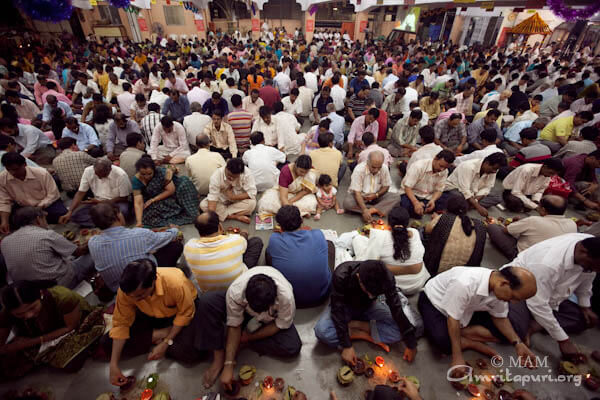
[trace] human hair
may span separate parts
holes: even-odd
[[[487,141],[489,143],[495,143],[495,142],[497,138],[496,130],[492,128],[485,128],[480,134],[480,139],[483,140]]]
[[[194,224],[195,227],[201,237],[211,235],[219,231],[219,225],[220,223],[218,215],[216,212],[210,210],[205,213],[208,217],[205,222],[203,218],[201,218],[203,214],[202,214],[195,219]]]
[[[554,158],[549,158],[543,161],[542,164],[546,167],[554,171],[559,175],[561,175],[564,169],[564,166],[561,160],[557,158],[553,157]]]
[[[582,246],[584,247],[590,257],[596,260],[600,260],[600,238],[598,237],[591,237],[585,239],[581,241]]]
[[[600,150],[596,150],[586,155],[589,157],[595,158],[596,160],[600,160]]]
[[[536,140],[538,135],[537,129],[536,129],[532,127],[528,128],[525,128],[521,130],[519,134],[521,139]]]
[[[260,131],[254,131],[250,136],[250,141],[252,145],[257,145],[263,142],[264,140],[264,134]]]
[[[273,104],[273,113],[277,114],[278,113],[282,111],[283,111],[284,107],[282,102],[280,101],[278,101]]]
[[[587,126],[589,127],[585,127],[580,130],[580,135],[586,140],[594,141],[598,138],[599,132],[597,128],[593,126]]]
[[[368,114],[372,116],[375,120],[376,119],[379,117],[380,113],[378,109],[376,108],[371,108],[370,110],[369,108]]]
[[[234,107],[240,107],[242,104],[242,99],[240,95],[236,94],[234,94],[231,98],[231,102]]]
[[[18,127],[18,124],[16,120],[5,116],[5,117],[0,119],[0,129],[5,128],[9,128],[14,129]],[[2,112],[4,113],[5,108],[3,107]],[[7,107],[7,103],[2,105],[4,106],[6,105]],[[17,117],[18,119],[18,114]]]
[[[327,174],[321,174],[319,177],[318,182],[318,186],[323,187],[323,186],[331,184],[332,180],[330,176]]]
[[[461,225],[464,232],[466,236],[470,236],[474,228],[473,223],[470,218],[466,215],[468,208],[468,204],[463,195],[459,194],[454,194],[449,197],[447,204],[447,208],[448,212],[455,215],[461,219]]]
[[[135,95],[135,101],[137,102],[146,101],[146,98],[144,94],[140,93],[139,93]]]
[[[122,85],[122,86],[125,91],[129,91],[131,88],[132,87],[130,83],[126,82],[125,81]]]
[[[10,136],[2,134],[0,134],[0,150],[4,150],[3,151],[7,150],[8,146],[12,145],[16,145],[16,141]]]
[[[143,138],[141,134],[135,132],[131,132],[127,134],[126,138],[126,142],[128,147],[135,147],[138,143],[143,141]]]
[[[157,103],[156,103],[153,102],[148,104],[148,108],[149,112],[151,111],[156,112],[160,112],[160,105]]]
[[[271,107],[265,106],[261,106],[259,109],[259,113],[260,117],[264,118],[265,117],[271,114],[272,112],[270,108]]]
[[[375,138],[372,132],[365,132],[362,137],[362,140],[366,147],[367,147],[374,143],[375,142]]]
[[[112,226],[114,222],[118,220],[118,216],[120,212],[119,208],[114,206],[109,203],[99,203],[92,206],[90,210],[90,215],[93,223],[99,228],[103,230],[108,228]]]
[[[151,169],[155,172],[156,166],[156,165],[154,161],[148,154],[145,154],[141,156],[141,157],[135,164],[136,171],[140,171],[142,169]]]
[[[76,140],[74,138],[68,137],[63,137],[65,138],[61,138],[58,142],[58,148],[62,150],[68,149],[71,147],[76,144]]]
[[[18,153],[14,152],[8,152],[3,155],[1,161],[2,165],[6,168],[10,166],[17,165],[19,166],[26,165],[26,161],[25,157]]]
[[[140,288],[146,289],[151,287],[156,279],[157,275],[157,267],[150,259],[141,259],[129,263],[124,269],[121,276],[119,286],[122,291],[127,294],[131,293]]]
[[[495,100],[491,100],[493,101],[489,101],[487,105],[487,108],[491,110],[490,111],[493,109],[497,109],[499,106],[499,102]],[[489,112],[488,113],[489,115]]]
[[[417,120],[421,120],[423,115],[421,110],[412,110],[410,114],[410,118],[417,119]]]
[[[501,113],[497,108],[492,108],[488,111],[487,115],[490,115],[496,118],[500,117]]]
[[[449,109],[452,108],[456,107],[457,103],[455,99],[450,99],[446,101],[446,105],[447,105]]]
[[[309,155],[300,155],[295,162],[295,167],[300,168],[308,170],[312,168],[312,160]]]
[[[202,133],[197,136],[196,137],[196,146],[199,148],[205,148],[209,147],[210,143],[210,138],[206,135]]]
[[[419,135],[421,139],[424,144],[429,144],[434,142],[435,138],[435,132],[433,127],[429,126],[425,126],[419,129]]]
[[[25,304],[31,304],[38,300],[40,300],[42,295],[41,291],[56,285],[56,281],[46,280],[38,280],[36,281],[16,281],[10,284],[3,289],[1,297],[2,308],[8,312],[13,311]]]
[[[455,154],[452,151],[448,150],[441,150],[435,157],[435,159],[443,159],[450,164],[454,162],[455,158]]]
[[[19,229],[25,226],[31,225],[35,222],[38,217],[42,217],[45,215],[43,210],[39,207],[35,207],[25,206],[27,207],[22,207],[16,210],[13,215],[13,222],[16,229]]]
[[[560,196],[552,195],[544,195],[540,201],[540,205],[551,215],[563,215],[566,211],[568,205],[568,201],[564,198]]]
[[[370,294],[375,296],[383,293],[385,289],[385,284],[388,280],[390,273],[386,266],[382,261],[376,260],[368,260],[361,262],[358,268],[359,277],[361,282],[365,288]]]
[[[576,116],[588,122],[594,119],[594,115],[589,111],[582,111],[578,113],[577,112]]]
[[[277,286],[272,278],[264,274],[256,274],[250,278],[247,284],[245,292],[245,296],[249,306],[254,312],[259,313],[267,311],[275,302],[277,295]]]
[[[219,117],[223,118],[223,111],[220,109],[215,109],[214,111],[213,109],[212,116],[216,116],[215,115]]]
[[[174,124],[172,117],[168,116],[163,116],[160,121],[161,121],[162,126],[165,128],[169,128],[173,126]]]
[[[454,113],[450,115],[449,120],[461,119],[462,121],[462,114],[458,113]]]
[[[493,165],[501,167],[507,166],[507,162],[506,157],[503,152],[495,152],[485,157],[483,161],[488,163],[488,165]]]
[[[244,172],[244,170],[245,166],[243,161],[241,158],[237,157],[238,158],[232,158],[227,161],[226,168],[229,171],[233,174],[238,175]]]
[[[302,223],[302,217],[299,210],[296,206],[292,205],[286,205],[281,207],[278,211],[276,215],[276,221],[281,227],[283,231],[288,232],[294,231],[300,228]]]
[[[319,134],[317,140],[320,148],[324,148],[328,147],[332,143],[334,139],[334,135],[330,132],[326,132],[326,133]]]
[[[522,282],[520,278],[515,274],[515,269],[511,266],[506,266],[508,267],[500,268],[499,272],[509,283],[510,288],[514,290],[518,289],[522,286]]]
[[[388,215],[388,222],[392,230],[392,236],[394,244],[394,259],[404,262],[405,260],[409,259],[411,255],[408,231],[407,229],[410,216],[407,210],[397,203]]]

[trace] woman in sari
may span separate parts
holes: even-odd
[[[473,220],[466,215],[468,204],[462,195],[452,195],[449,199],[447,205],[447,212],[441,215],[436,215],[426,227],[424,232],[428,235],[424,261],[431,276],[434,276],[455,266],[479,266],[482,260],[486,237],[486,228],[480,220]]]
[[[356,261],[377,260],[384,262],[389,270],[395,275],[396,285],[406,295],[411,295],[419,291],[431,276],[425,267],[423,261],[425,249],[421,241],[420,234],[416,229],[408,227],[409,219],[409,212],[398,203],[390,212],[388,216],[388,225],[373,225],[369,232],[369,237],[358,235],[353,238],[353,247]]]
[[[176,175],[171,168],[157,167],[149,155],[143,155],[135,165],[137,173],[132,179],[132,186],[134,197],[134,204],[136,219],[136,227],[163,227],[171,224],[180,225],[193,223],[198,215],[199,197],[196,188],[188,177]]]
[[[104,329],[104,322],[102,308],[93,309],[85,299],[78,294],[62,286],[55,286],[53,281],[17,281],[6,287],[2,293],[2,310],[0,314],[0,378],[17,378],[23,376],[37,366],[44,364],[70,372],[75,372],[82,367],[87,355],[85,351],[94,341],[102,336]],[[12,340],[7,340],[12,329],[16,335]]]
[[[278,187],[271,188],[265,191],[259,203],[258,214],[270,214],[275,215],[282,205],[293,205],[298,207],[302,216],[307,216],[316,212],[317,202],[315,194],[317,190],[316,184],[317,176],[316,172],[312,168],[312,161],[310,157],[306,155],[300,155],[295,163],[285,165],[281,170]]]

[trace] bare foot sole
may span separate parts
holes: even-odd
[[[236,220],[240,222],[248,224],[250,223],[250,219],[248,216],[242,215],[236,216],[232,215],[231,217],[230,215],[230,219]]]
[[[462,350],[470,349],[491,357],[497,356],[498,354],[494,349],[487,345],[483,343],[475,341],[461,337]]]
[[[380,347],[386,352],[390,353],[390,347],[386,344],[381,342],[377,342],[373,339],[371,335],[363,331],[357,330],[351,334],[350,337],[351,340],[364,340],[374,344]]]
[[[214,361],[209,368],[204,372],[203,377],[203,384],[206,389],[207,389],[213,386],[219,375],[223,367],[220,363],[215,364]]]

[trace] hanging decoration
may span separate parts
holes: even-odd
[[[130,6],[130,0],[108,0],[108,3],[112,6],[117,8],[121,8],[126,9]]]
[[[310,16],[312,16],[316,13],[318,9],[318,5],[317,4],[313,4],[309,9],[308,11],[309,11]]]
[[[69,19],[73,11],[71,0],[13,0],[15,6],[21,9],[28,16],[35,20],[45,21],[54,23]]]
[[[138,15],[140,11],[140,8],[130,5],[124,8],[127,12]]]
[[[256,13],[256,9],[254,4],[253,3],[251,7],[252,15],[254,16]]]
[[[583,20],[588,19],[598,12],[600,11],[600,1],[595,1],[590,5],[584,8],[578,9],[574,9],[564,4],[564,0],[547,0],[547,4],[550,8],[554,14],[568,21],[579,19]]]
[[[191,11],[196,14],[200,11],[199,10],[192,2],[183,2],[183,5],[185,9]]]

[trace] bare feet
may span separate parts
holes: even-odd
[[[248,216],[244,215],[232,215],[228,216],[228,219],[236,220],[243,223],[248,224],[250,223],[250,219]]]
[[[351,340],[364,340],[374,344],[380,347],[386,352],[390,353],[390,348],[387,344],[380,342],[376,342],[370,334],[370,333],[366,332],[363,330],[350,328],[349,331]]]
[[[213,361],[210,367],[204,372],[203,377],[203,384],[206,389],[210,388],[215,382],[219,376],[224,365],[225,353],[222,349],[219,351],[215,351]]]
[[[163,341],[168,335],[170,331],[170,328],[164,328],[162,329],[154,329],[152,335],[152,344],[157,344]]]
[[[463,336],[461,339],[461,344],[462,350],[470,349],[491,357],[498,356],[498,353],[492,348],[483,343],[471,340]]]

